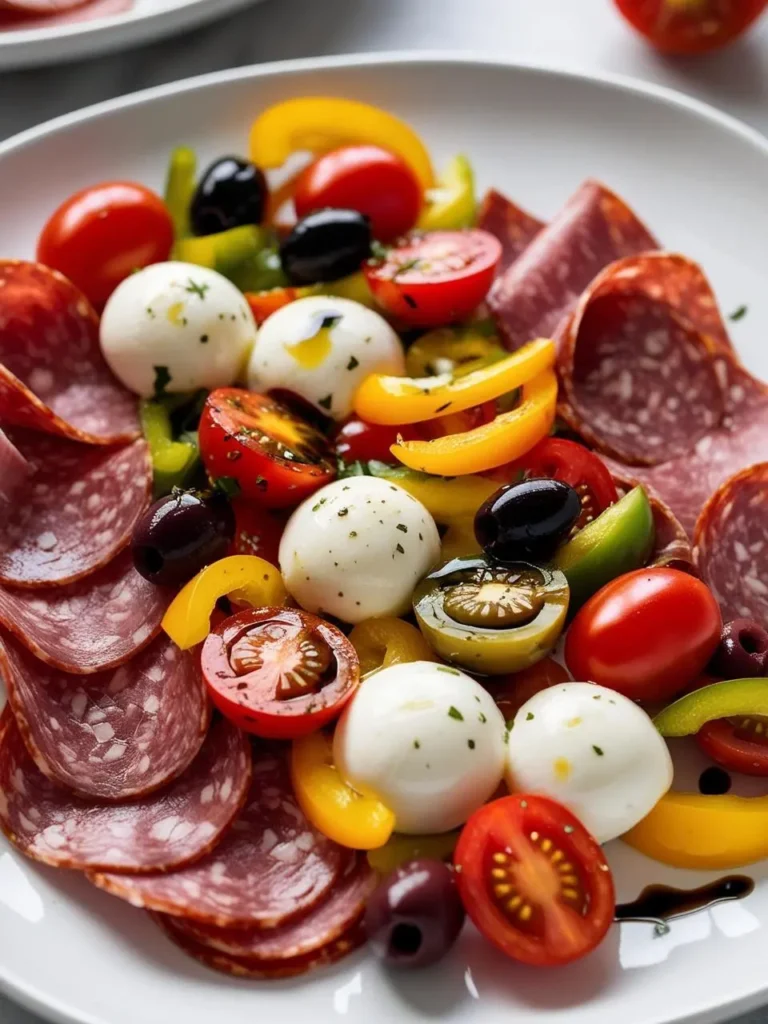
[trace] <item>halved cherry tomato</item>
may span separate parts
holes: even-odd
[[[768,721],[760,715],[737,720],[720,719],[707,722],[696,735],[696,741],[699,747],[716,762],[727,769],[749,775],[760,776],[768,776]]]
[[[270,508],[282,508],[297,505],[313,492],[334,478],[335,471],[328,442],[320,432],[299,418],[286,406],[272,398],[235,388],[221,388],[211,392],[206,401],[199,425],[199,441],[202,460],[208,473],[213,479],[226,478],[234,479],[245,499]]]
[[[652,566],[619,576],[593,595],[576,615],[566,636],[565,660],[575,679],[592,681],[617,691],[634,700],[643,701],[667,700],[677,694],[702,672],[718,645],[722,626],[720,609],[713,595],[703,582],[679,570]]]
[[[516,475],[521,472],[524,476],[533,478],[542,477],[558,480],[573,487],[581,497],[582,513],[574,528],[579,530],[618,500],[618,493],[610,472],[600,458],[582,445],[562,438],[547,437],[508,468]]]
[[[174,240],[174,228],[171,216],[160,197],[140,184],[116,181],[104,183],[87,188],[71,196],[53,213],[42,230],[37,247],[37,260],[57,270],[78,286],[97,309],[102,307],[116,287],[135,270],[168,259]]]
[[[612,875],[598,843],[568,810],[548,798],[532,795],[514,795],[493,801],[477,810],[465,824],[455,852],[456,880],[464,906],[473,923],[491,943],[512,959],[538,966],[566,964],[586,955],[602,941],[612,922],[616,903]]]
[[[398,436],[402,436],[408,439],[415,439],[423,435],[414,428],[409,426],[399,427],[373,424],[353,415],[340,425],[335,435],[334,446],[336,455],[347,463],[373,460],[386,463],[396,462],[391,453],[391,446],[397,442]]]
[[[236,498],[231,502],[235,517],[235,535],[229,551],[229,555],[255,555],[277,566],[280,540],[287,520],[286,513],[265,508],[242,498]]]
[[[296,185],[294,201],[298,217],[302,218],[314,210],[332,207],[356,210],[370,218],[373,237],[383,242],[391,242],[411,229],[416,222],[423,204],[422,188],[414,173],[401,157],[392,152],[375,145],[351,145],[333,150],[321,156],[302,172]]]
[[[268,738],[291,739],[313,732],[337,717],[358,686],[360,677],[359,662],[353,646],[340,630],[309,613],[293,609],[268,607],[246,610],[228,618],[210,633],[204,643],[201,655],[201,667],[213,704],[240,729]]]
[[[501,245],[495,237],[480,229],[468,229],[461,231],[439,231],[413,236],[389,251],[384,261],[370,261],[363,269],[371,291],[385,311],[407,324],[421,326],[440,326],[468,318],[484,298],[491,284],[502,253]]]
[[[512,721],[520,708],[534,695],[548,688],[570,680],[570,675],[564,667],[551,658],[547,657],[537,662],[528,668],[516,673],[484,679],[483,684],[490,691],[497,706],[508,723]]]
[[[683,54],[704,52],[720,48],[738,37],[753,23],[766,7],[766,0],[615,0],[616,6],[633,27],[662,52]]]

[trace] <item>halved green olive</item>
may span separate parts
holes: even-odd
[[[537,567],[523,562],[501,566],[490,563],[483,556],[451,559],[436,569],[417,586],[414,593],[414,611],[421,631],[436,653],[446,660],[478,673],[499,674],[520,671],[541,659],[553,649],[563,628],[569,601],[569,587],[564,574],[560,570]]]

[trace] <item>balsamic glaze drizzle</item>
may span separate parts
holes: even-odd
[[[644,889],[636,901],[617,905],[614,920],[618,922],[638,922],[652,924],[659,935],[669,932],[668,920],[722,903],[746,898],[754,889],[754,882],[749,876],[731,875],[692,890],[679,889],[663,885],[652,885]]]

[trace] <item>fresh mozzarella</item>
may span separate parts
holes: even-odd
[[[144,397],[151,397],[161,385],[167,392],[188,392],[203,388],[208,390],[233,384],[244,367],[256,337],[256,325],[249,306],[242,293],[225,277],[210,269],[182,262],[166,262],[149,266],[124,280],[109,299],[101,319],[100,337],[103,354],[112,371],[127,388]]]
[[[403,348],[396,333],[378,313],[352,300],[333,297],[313,296],[297,300],[273,313],[260,327],[248,370],[248,384],[251,389],[261,391],[279,388],[294,392],[326,415],[338,420],[343,419],[352,411],[354,394],[366,376],[374,372],[402,375],[405,371]]]
[[[591,683],[573,682],[558,685],[541,691],[524,704],[515,717],[508,745],[507,782],[511,790],[544,794],[562,803],[574,813],[600,842],[606,842],[623,834],[644,818],[671,786],[673,774],[672,763],[666,744],[645,712],[633,702],[616,692]]]
[[[343,778],[358,792],[379,798],[394,814],[397,832],[425,834],[444,832],[460,825],[496,791],[503,774],[506,749],[506,731],[504,719],[489,693],[470,677],[454,668],[429,662],[413,662],[388,667],[367,678],[341,716],[334,735],[334,761]]]
[[[297,508],[286,525],[279,548],[279,563],[285,586],[302,607],[311,612],[327,613],[348,623],[357,623],[372,617],[403,614],[409,608],[414,587],[440,557],[440,539],[434,520],[423,505],[401,488],[383,479],[362,476],[338,480],[321,489]]]

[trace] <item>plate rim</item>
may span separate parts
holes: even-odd
[[[140,107],[171,96],[194,92],[225,83],[331,69],[412,66],[470,66],[527,72],[546,78],[586,81],[591,84],[650,99],[659,104],[673,107],[739,137],[757,149],[768,161],[768,137],[739,118],[725,112],[709,103],[673,88],[618,73],[592,70],[550,62],[486,54],[473,49],[431,50],[427,49],[399,50],[299,58],[246,65],[202,74],[155,86],[87,106],[51,119],[0,142],[0,162],[45,137],[59,134],[85,122],[107,117],[119,111]],[[105,1024],[103,1019],[81,1011],[57,999],[44,1001],[29,982],[11,976],[0,963],[0,992],[31,1012],[59,1024]],[[690,1020],[711,1023],[767,1004],[768,984],[761,988],[746,987],[736,996],[689,1008],[681,1016],[656,1018],[657,1024],[684,1024]],[[89,26],[89,31],[99,31],[117,21],[123,25],[132,18],[130,13],[113,19],[99,19]],[[25,32],[28,42],[40,39],[40,30]],[[212,0],[192,0],[191,6],[203,7]],[[167,10],[147,16],[151,18],[169,14]],[[240,0],[244,7],[248,0]]]

